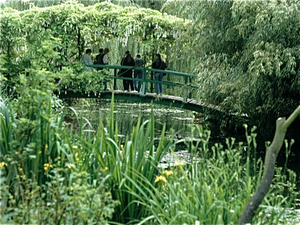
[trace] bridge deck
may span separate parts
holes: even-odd
[[[221,107],[203,103],[204,102],[199,102],[193,99],[187,98],[187,101],[185,102],[183,97],[180,97],[162,94],[163,95],[158,95],[155,93],[147,93],[143,94],[136,92],[128,92],[117,90],[106,91],[95,93],[84,93],[69,91],[69,90],[59,94],[59,98],[90,98],[107,99],[111,99],[113,94],[115,99],[120,100],[136,102],[147,103],[151,103],[163,105],[185,109],[195,111],[201,113],[216,113],[229,116],[234,116],[235,114],[225,112]]]

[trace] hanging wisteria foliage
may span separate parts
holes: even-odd
[[[59,55],[55,56],[63,61],[79,59],[86,47],[97,48],[99,43],[108,42],[117,42],[123,46],[127,45],[129,39],[133,39],[139,42],[142,40],[150,46],[152,46],[159,41],[159,43],[167,43],[177,38],[180,34],[191,22],[150,9],[131,7],[121,7],[108,2],[100,3],[88,7],[73,1],[63,4],[45,8],[34,7],[28,10],[22,11],[14,10],[10,8],[6,8],[1,12],[0,27],[1,31],[0,36],[0,52],[6,56],[8,61],[21,60],[25,58],[35,58],[47,40],[49,48],[51,45]],[[117,43],[109,43],[112,45]]]

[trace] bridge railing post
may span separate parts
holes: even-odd
[[[190,90],[188,95],[189,95],[190,100],[192,97],[192,91]],[[193,78],[189,77],[189,84],[192,84],[192,79]]]
[[[155,83],[151,82],[151,87],[150,92],[153,93],[154,93],[154,84]],[[154,78],[154,73],[155,72],[151,71],[151,79],[153,82]]]
[[[117,79],[116,81],[117,74],[117,70],[115,67],[114,72],[114,78],[115,76],[113,83],[113,90],[117,90],[117,81],[116,83]]]
[[[183,103],[186,103],[187,101],[188,87],[187,89],[188,82],[188,78],[186,75],[185,80],[184,94],[183,99]]]
[[[147,74],[145,66],[143,70],[143,75],[142,80],[143,78],[142,92],[140,95],[141,96],[145,96],[146,92],[146,84],[147,84],[146,80]]]

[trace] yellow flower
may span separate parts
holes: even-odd
[[[78,152],[77,153],[76,151],[75,156],[77,162],[79,160],[78,156]]]
[[[73,149],[77,149],[79,147],[77,145],[73,145]]]
[[[1,168],[8,165],[7,164],[6,162],[1,162],[0,164],[0,168]]]
[[[168,176],[173,175],[173,171],[169,170],[165,170],[161,173],[167,175]]]
[[[260,218],[263,214],[262,212],[259,212],[258,216],[259,215]]]
[[[38,154],[41,155],[42,151],[39,151]]]
[[[24,170],[21,168],[19,168],[19,172],[22,172]]]
[[[168,182],[167,181],[165,177],[161,175],[160,176],[156,176],[155,183],[162,181],[164,183]]]
[[[53,168],[53,166],[51,164],[47,163],[45,164],[44,165],[44,170],[47,171],[51,168]]]
[[[105,169],[99,168],[99,172],[107,171],[108,169],[108,167],[103,168]]]
[[[124,149],[124,145],[121,144],[120,146],[122,150]]]
[[[76,166],[73,165],[75,164],[71,164],[71,163],[66,166],[70,169]]]
[[[186,164],[183,162],[176,162],[175,164],[174,162],[174,167],[183,166]]]
[[[48,145],[46,143],[45,148],[46,149],[48,149]]]

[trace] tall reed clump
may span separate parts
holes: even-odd
[[[73,138],[65,128],[63,121],[63,113],[59,111],[55,112],[60,102],[49,92],[25,86],[18,90],[20,95],[17,100],[1,100],[0,105],[0,163],[1,183],[0,197],[1,211],[0,222],[5,224],[9,223],[18,224],[24,223],[33,224],[71,224],[97,223],[105,224],[111,216],[118,202],[113,200],[110,192],[107,187],[106,175],[99,173],[98,179],[89,180],[86,171],[78,171],[74,164],[72,155],[73,145]]]
[[[139,188],[134,185],[132,181],[137,182],[139,178],[136,173],[141,175],[147,180],[154,181],[157,171],[157,166],[166,152],[170,147],[171,140],[165,140],[165,127],[163,128],[158,145],[155,145],[154,124],[155,122],[153,112],[150,119],[142,123],[140,119],[137,124],[133,129],[130,137],[126,137],[125,143],[120,143],[118,136],[118,127],[114,120],[114,101],[112,98],[111,109],[111,113],[107,128],[100,122],[97,132],[93,134],[92,130],[86,129],[83,134],[79,129],[78,138],[78,149],[85,149],[78,155],[82,170],[88,170],[91,177],[96,177],[100,171],[108,174],[107,182],[111,188],[113,198],[119,200],[121,204],[115,210],[113,221],[123,223],[131,222],[136,223],[135,219],[141,218],[143,211],[143,205],[137,202],[138,198]]]
[[[196,145],[188,142],[187,147],[191,149],[191,152],[195,152],[195,148],[199,148],[200,160],[194,160],[190,165],[183,162],[177,162],[167,170],[160,171],[155,180],[150,180],[137,171],[132,171],[138,179],[133,180],[124,173],[125,177],[131,181],[135,188],[130,191],[135,194],[138,203],[144,206],[144,218],[140,219],[139,224],[194,224],[198,221],[201,224],[236,224],[240,214],[244,206],[259,183],[262,174],[263,164],[260,158],[257,163],[259,169],[256,175],[252,176],[249,169],[253,161],[247,156],[246,163],[243,162],[242,156],[245,147],[243,143],[235,144],[235,139],[227,140],[225,147],[219,144],[215,144],[211,149],[208,146],[209,135],[198,134],[201,138]],[[276,175],[273,181],[274,184],[260,207],[259,212],[253,221],[254,224],[265,224],[284,223],[291,222],[291,219],[297,215],[290,212],[295,204],[295,200],[298,194],[295,188],[295,172],[289,171],[286,177],[278,168]],[[248,138],[248,146],[253,140],[253,135]],[[193,128],[195,130],[202,131],[201,129]]]

